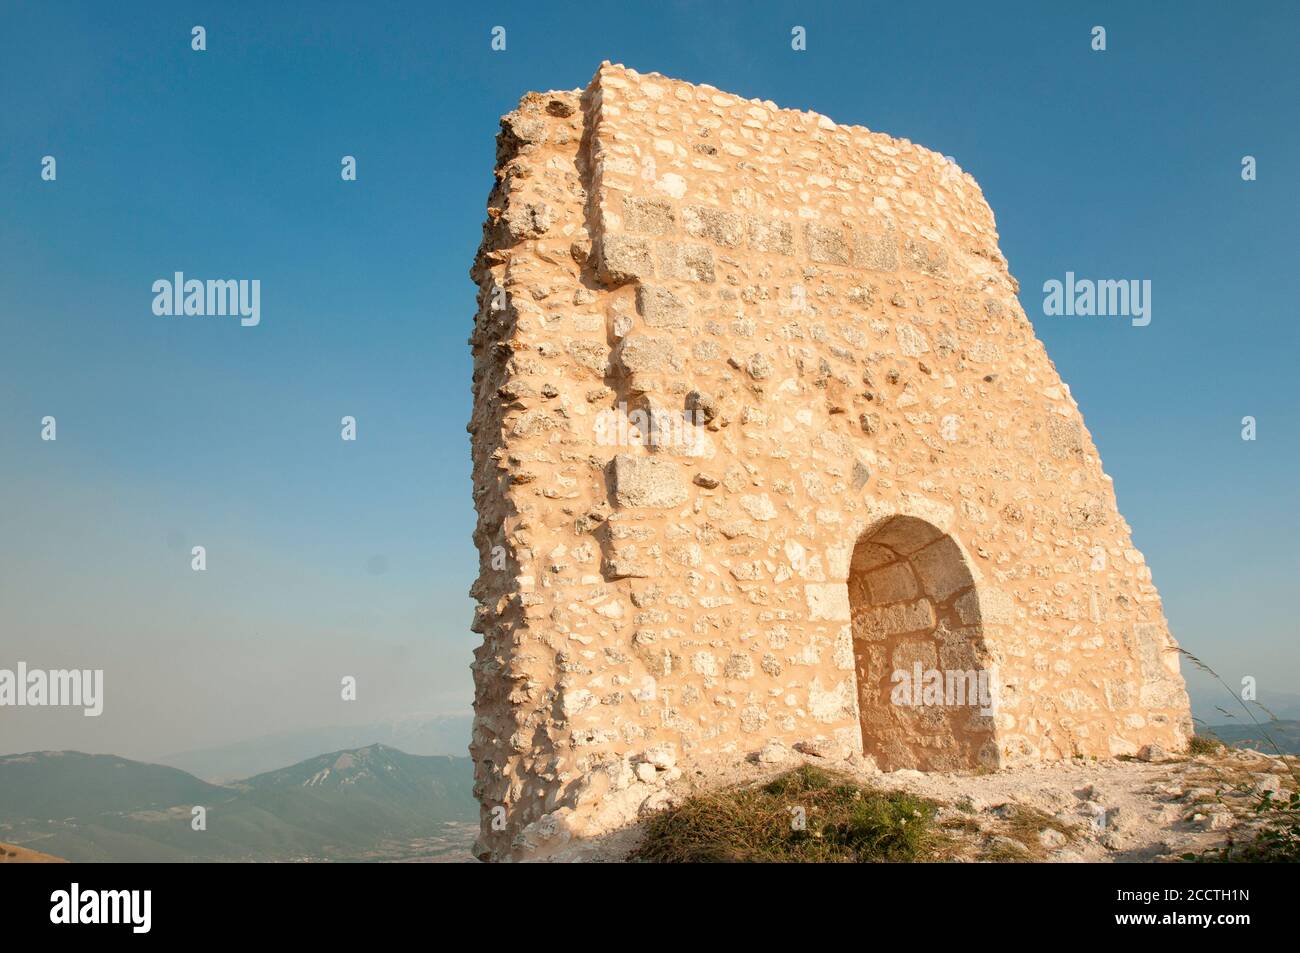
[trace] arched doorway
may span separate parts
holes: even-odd
[[[868,529],[858,541],[851,560],[848,584],[863,749],[884,771],[905,768],[936,771],[997,767],[999,761],[992,716],[997,696],[996,671],[985,643],[979,596],[965,553],[953,538],[925,520],[909,516],[893,516]]]

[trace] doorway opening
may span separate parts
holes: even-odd
[[[884,770],[953,771],[997,766],[993,713],[997,695],[996,671],[985,643],[978,591],[964,552],[953,538],[921,518],[895,515],[867,531],[857,543],[851,560],[848,584],[863,750]]]

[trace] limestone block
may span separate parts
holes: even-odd
[[[662,373],[682,370],[682,360],[671,341],[661,338],[644,335],[632,334],[623,339],[617,349],[617,360],[622,369],[629,373]]]
[[[911,678],[916,664],[920,664],[922,672],[937,669],[939,664],[937,648],[933,641],[920,639],[909,639],[898,642],[894,647],[891,660],[894,671],[907,673]]]
[[[942,277],[946,274],[947,264],[947,256],[945,251],[936,245],[914,238],[907,238],[903,245],[903,259],[907,265],[916,271],[935,277]]]
[[[871,604],[878,605],[911,600],[918,595],[916,583],[912,570],[908,564],[900,562],[866,574],[864,578],[869,590]]]
[[[851,235],[846,228],[839,226],[828,226],[810,222],[805,224],[804,235],[808,257],[814,262],[841,265],[848,265],[851,254]]]
[[[824,688],[820,679],[816,677],[809,686],[807,694],[807,703],[810,716],[819,723],[828,724],[857,717],[857,711],[852,684],[846,680],[837,681],[830,689]]]
[[[682,505],[688,499],[687,486],[679,464],[672,460],[655,457],[638,457],[627,454],[617,454],[611,467],[612,487],[617,504],[622,507],[645,507],[668,508]]]
[[[876,233],[858,231],[854,258],[855,264],[868,270],[890,272],[898,269],[898,254],[897,239],[894,234],[886,232]]]
[[[625,231],[653,235],[664,235],[672,232],[676,225],[676,216],[672,205],[669,201],[631,196],[626,196],[623,203],[623,222]]]
[[[846,621],[850,619],[848,591],[845,585],[837,583],[821,584],[805,584],[805,592],[810,621],[824,620],[831,621]]]
[[[713,252],[706,246],[695,244],[684,244],[666,241],[660,241],[655,244],[655,257],[659,276],[663,279],[711,283],[715,280]]]
[[[601,280],[608,284],[619,284],[630,281],[653,279],[654,267],[649,242],[644,239],[615,234],[603,236],[599,267]]]
[[[854,617],[854,636],[860,638],[878,640],[893,635],[930,630],[934,628],[936,620],[933,604],[926,599],[911,603],[903,603],[881,607],[869,607]]]
[[[950,596],[971,584],[971,580],[964,557],[956,543],[947,535],[911,555],[911,561],[927,594],[936,601],[943,602]]]
[[[873,536],[873,541],[860,543],[854,550],[850,558],[849,568],[851,573],[867,573],[873,569],[887,564],[896,560],[898,556],[893,550],[875,542]]]
[[[908,517],[900,517],[890,521],[880,529],[872,533],[870,539],[873,544],[886,547],[897,553],[908,556],[940,538],[942,534],[938,528],[928,522]]]
[[[637,310],[647,325],[654,328],[685,328],[688,324],[688,311],[685,303],[669,289],[658,286],[640,284],[636,292],[636,302]]]
[[[749,247],[757,252],[770,253],[789,256],[794,254],[793,226],[788,222],[754,216],[750,216],[746,219]]]
[[[751,519],[758,521],[769,521],[777,518],[777,510],[767,494],[751,495],[743,495],[739,501],[741,507]]]
[[[740,213],[718,208],[703,206],[688,206],[682,209],[683,226],[688,235],[706,240],[718,245],[733,248],[740,247],[746,239],[746,222]]]
[[[918,357],[928,352],[930,348],[926,338],[914,327],[910,323],[900,322],[895,329],[901,353],[909,357]]]

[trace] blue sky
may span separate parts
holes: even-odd
[[[254,3],[6,3],[0,9],[0,481],[0,665],[104,667],[110,696],[99,720],[51,711],[6,713],[0,751],[66,746],[146,757],[281,729],[468,708],[473,526],[467,433],[474,287],[467,278],[490,188],[497,120],[527,91],[584,86],[603,58],[830,116],[919,142],[953,157],[982,184],[1030,319],[1082,408],[1181,643],[1231,678],[1255,674],[1263,691],[1300,691],[1300,651],[1290,602],[1296,585],[1297,351],[1300,72],[1294,63],[1300,8],[1291,3],[845,4],[487,4],[459,13],[434,4]],[[151,283],[174,273],[260,279],[262,322],[153,316]],[[1151,279],[1152,323],[1042,316],[1042,283],[1070,270],[1082,277]],[[338,678],[359,677],[358,701],[339,701]],[[209,571],[190,572],[190,546],[207,546]],[[343,414],[358,418],[358,442],[338,439]],[[39,441],[39,420],[57,416],[58,442]],[[341,156],[357,157],[358,181],[340,180]],[[1241,181],[1241,156],[1257,157],[1258,181]],[[789,49],[794,24],[807,27],[808,51]],[[507,51],[489,49],[492,26],[507,27]],[[1089,49],[1094,24],[1107,28],[1107,52]],[[207,51],[190,50],[192,25],[207,28]],[[1239,439],[1245,414],[1258,418],[1258,440]],[[57,181],[40,180],[43,155],[57,158]]]

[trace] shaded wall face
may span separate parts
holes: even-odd
[[[473,276],[479,287],[471,429],[478,544],[475,761],[484,818],[483,853],[498,857],[608,828],[655,806],[684,768],[740,760],[773,740],[834,756],[867,748],[886,760],[929,766],[1132,753],[1149,741],[1177,747],[1187,720],[1186,698],[1158,598],[1077,409],[1019,307],[988,209],[974,181],[940,156],[903,141],[688,84],[604,66],[585,92],[531,95],[502,123],[497,179]],[[945,664],[986,659],[999,668],[1000,696],[991,720],[862,709],[864,684],[910,653]],[[934,618],[875,640],[864,637],[889,581],[865,570],[873,544],[903,557]],[[925,524],[937,540],[907,554],[870,534]]]

